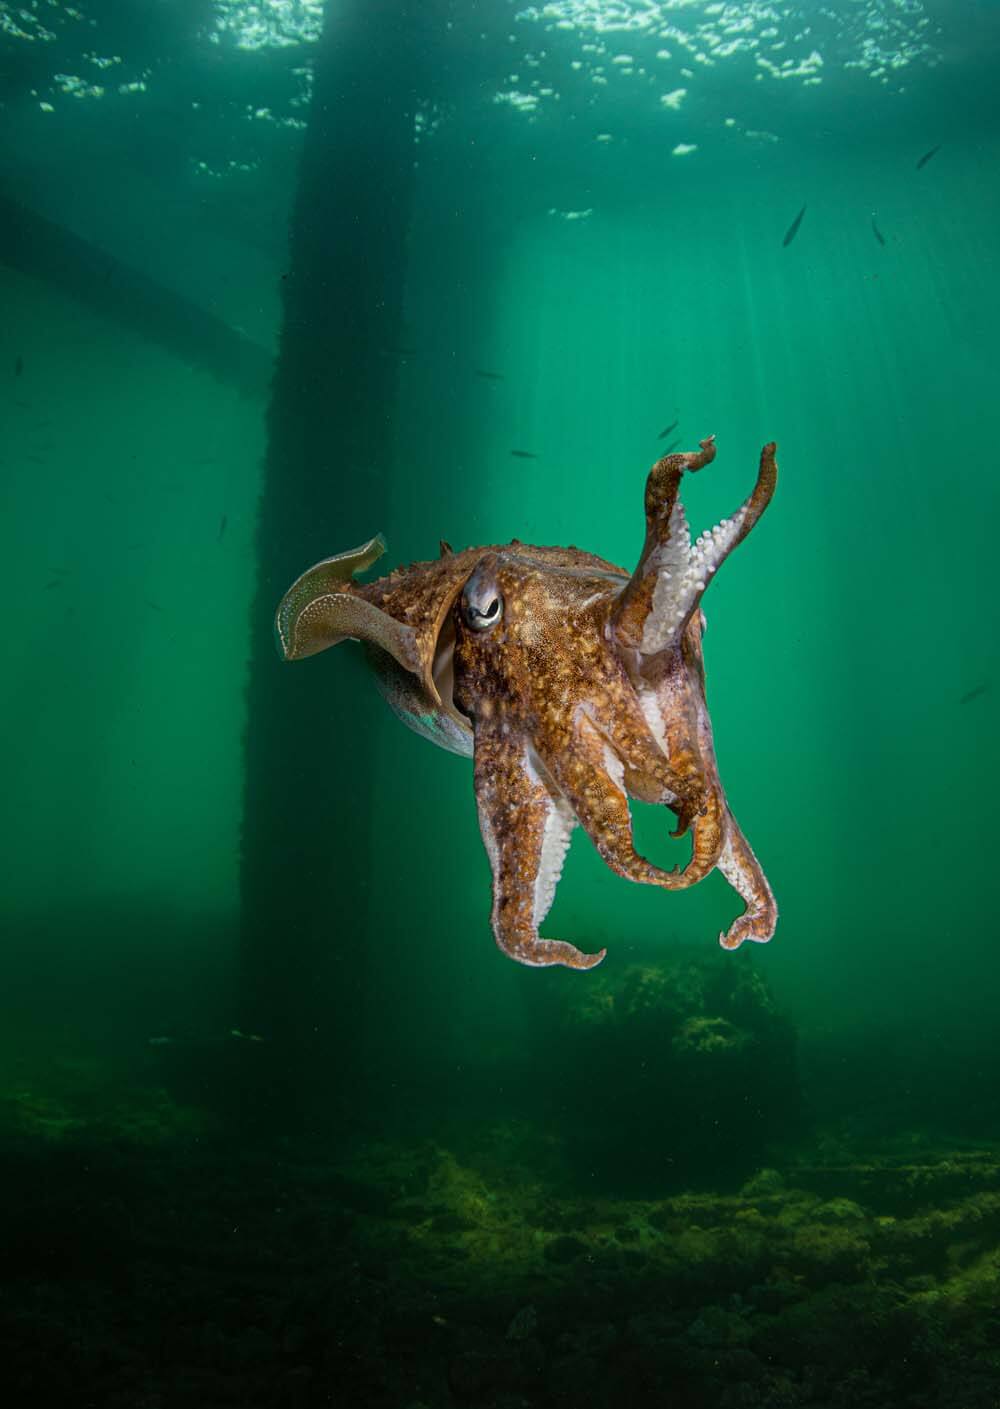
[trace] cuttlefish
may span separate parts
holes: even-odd
[[[277,648],[286,660],[300,660],[349,638],[363,642],[382,693],[399,718],[419,734],[450,751],[472,757],[480,827],[492,870],[492,929],[503,953],[525,965],[591,969],[607,952],[584,953],[568,942],[540,936],[539,929],[551,906],[573,829],[580,823],[611,870],[630,880],[674,890],[690,887],[718,868],[745,903],[743,911],[719,938],[725,949],[773,937],[778,909],[766,877],[729,807],[720,781],[705,693],[702,596],[720,565],[751,530],[771,499],[776,482],[775,444],[763,446],[754,490],[738,509],[692,542],[679,492],[683,475],[701,470],[715,459],[714,436],[696,452],[668,454],[651,467],[645,489],[645,542],[633,574],[585,551],[512,542],[455,552],[444,542],[438,560],[412,564],[366,584],[354,580],[386,551],[383,536],[314,565],[289,588],[276,611]],[[691,855],[683,869],[664,870],[636,853],[628,800],[665,805],[677,818],[671,837],[691,836]]]

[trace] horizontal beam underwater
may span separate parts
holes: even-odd
[[[0,191],[0,263],[60,290],[87,307],[190,364],[204,369],[249,396],[264,396],[269,390],[273,367],[273,354],[195,303],[53,221]]]

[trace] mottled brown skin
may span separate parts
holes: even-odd
[[[439,560],[412,565],[364,586],[351,579],[384,551],[381,538],[311,568],[285,595],[275,620],[280,650],[287,660],[301,658],[349,636],[364,640],[384,694],[404,722],[449,750],[474,755],[474,784],[482,831],[493,872],[493,928],[498,946],[510,957],[532,966],[591,967],[605,957],[538,935],[550,907],[572,828],[580,823],[609,867],[628,879],[673,890],[692,885],[718,867],[747,906],[720,941],[727,948],[771,938],[778,916],[772,892],[725,799],[718,772],[706,703],[700,600],[709,578],[758,520],[775,488],[774,445],[764,447],[755,490],[737,512],[691,545],[679,492],[682,475],[710,464],[716,452],[711,438],[694,454],[668,455],[652,466],[646,486],[646,537],[634,574],[580,550],[512,544],[454,551],[443,541]],[[634,849],[628,798],[668,806],[677,816],[676,837],[692,830],[692,856],[682,871],[664,871]]]

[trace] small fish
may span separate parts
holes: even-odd
[[[213,1036],[198,1038],[179,1038],[169,1035],[155,1035],[147,1038],[147,1045],[155,1047],[173,1045],[196,1048],[208,1046],[231,1039],[260,1043],[266,1041],[261,1035],[253,1033],[246,1033],[233,1027],[225,1036]]]
[[[42,455],[34,454],[28,454],[24,457],[28,462],[40,465],[45,463],[44,457]]]
[[[923,168],[940,149],[940,143],[922,155],[916,164],[916,169],[918,170]]]
[[[439,540],[440,556],[442,558],[453,555],[454,550],[449,542],[443,539]]]
[[[53,588],[60,587],[64,585],[63,579],[57,578],[45,584],[46,585],[42,590],[49,590]]]
[[[675,419],[675,421],[671,423],[660,432],[657,438],[661,440],[666,438],[677,426],[679,423],[679,419]]]
[[[524,459],[539,459],[538,455],[533,453],[518,449],[511,449],[510,454],[514,457]]]
[[[989,687],[986,683],[982,683],[963,694],[959,700],[960,705],[966,704],[986,693]]]
[[[145,605],[152,609],[162,613],[164,611],[163,607],[151,599],[144,599]]]
[[[669,443],[663,450],[663,455],[666,455],[672,452],[681,442],[681,438],[679,436]]]
[[[228,521],[228,515],[222,514],[217,537],[217,541],[221,542],[225,534]]]
[[[478,368],[475,368],[474,371],[477,376],[484,379],[496,381],[504,380],[506,376],[497,372]]]
[[[14,369],[14,377],[18,378],[23,374],[24,366],[23,357],[19,355],[15,358]]]
[[[783,247],[788,247],[797,234],[807,207],[803,205],[788,229],[783,239],[782,243]]]
[[[880,245],[885,246],[885,240],[876,223],[874,212],[871,218],[871,228],[874,235]]]

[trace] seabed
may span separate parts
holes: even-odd
[[[1000,1401],[1000,1146],[953,1147],[918,1134],[877,1141],[811,1125],[741,1179],[624,1197],[609,1191],[614,1179],[592,1177],[567,1131],[545,1122],[442,1117],[390,1136],[359,1128],[336,1146],[304,1134],[282,1137],[238,1130],[206,1082],[201,1103],[189,1091],[191,1071],[212,1067],[203,1052],[179,1062],[166,1046],[127,1064],[114,1054],[22,1053],[0,1108],[7,1195],[3,1205],[0,1334],[7,1403],[131,1409],[352,1405],[383,1409],[544,1409],[548,1406],[656,1405],[678,1409],[803,1409],[933,1405],[993,1409]],[[250,1043],[218,1045],[227,1066],[259,1060]]]

